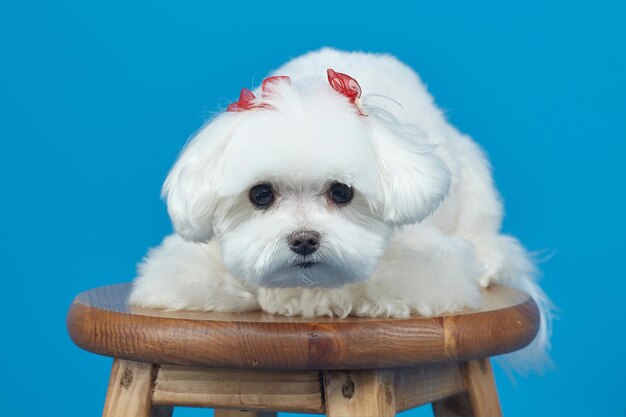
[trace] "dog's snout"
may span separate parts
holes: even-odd
[[[296,232],[289,236],[289,246],[292,251],[300,255],[307,255],[313,253],[319,249],[321,237],[319,233],[315,231],[300,231]]]

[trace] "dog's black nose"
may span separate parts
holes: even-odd
[[[321,237],[319,233],[315,231],[308,231],[300,231],[296,232],[289,236],[289,245],[291,250],[296,253],[300,255],[307,255],[313,253],[319,249]]]

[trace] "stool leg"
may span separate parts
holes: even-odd
[[[168,406],[164,406],[152,407],[152,392],[154,380],[156,376],[157,368],[155,365],[117,359],[114,359],[103,413],[103,417],[124,417],[128,416],[141,417],[171,417],[173,408]]]
[[[493,374],[489,359],[481,359],[479,360],[471,360],[461,365],[467,389],[465,392],[455,395],[433,403],[433,412],[436,417],[469,416],[484,417],[498,417],[502,416]]]
[[[277,417],[277,412],[261,411],[250,411],[236,410],[216,409],[214,416],[217,417]]]
[[[392,370],[379,369],[377,370],[335,371],[324,371],[324,387],[326,410],[326,415],[330,417],[390,417],[396,415],[395,393]]]

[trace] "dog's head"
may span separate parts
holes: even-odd
[[[399,126],[373,114],[366,116],[367,107],[320,79],[290,82],[285,78],[273,78],[260,100],[245,90],[239,101],[209,123],[189,142],[166,179],[163,190],[174,227],[183,238],[195,241],[218,240],[225,264],[234,276],[254,285],[271,287],[304,286],[334,287],[367,279],[397,226],[418,222],[436,208],[449,189],[450,175],[444,163],[427,147],[399,132]]]

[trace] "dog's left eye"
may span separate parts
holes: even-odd
[[[255,186],[250,190],[249,197],[251,202],[258,208],[263,208],[267,207],[272,204],[274,200],[274,196],[273,191],[271,185],[267,184],[260,184]]]
[[[353,188],[345,184],[336,182],[332,184],[328,192],[330,199],[334,202],[339,205],[346,205],[352,200],[353,196]]]

